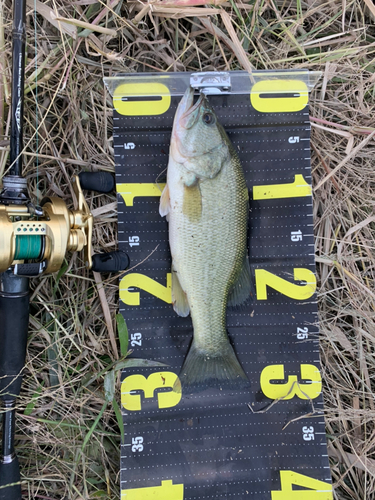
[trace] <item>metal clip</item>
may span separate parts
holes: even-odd
[[[205,94],[218,94],[229,93],[231,90],[231,80],[229,72],[203,72],[191,75],[190,80],[190,86],[194,89],[199,91]]]

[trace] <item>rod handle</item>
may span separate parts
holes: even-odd
[[[5,401],[13,399],[19,395],[22,381],[22,375],[25,362],[28,332],[29,310],[29,292],[21,292],[7,293],[0,291],[0,393],[0,398]]]
[[[109,193],[115,189],[115,182],[114,177],[111,173],[107,172],[99,171],[101,172],[83,172],[79,173],[79,179],[82,189],[87,190],[95,191],[101,193]]]
[[[18,459],[16,456],[9,463],[0,462],[0,500],[22,500],[21,488],[20,479],[20,471]]]
[[[125,270],[129,265],[129,257],[125,252],[121,251],[112,251],[114,252],[102,253],[93,255],[92,258],[93,263],[91,269],[96,272],[103,273],[117,272]]]

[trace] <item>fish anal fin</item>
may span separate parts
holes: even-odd
[[[253,296],[253,286],[251,277],[251,273],[248,256],[246,255],[243,262],[242,268],[236,282],[235,283],[230,291],[228,298],[228,306],[233,307],[241,305]]]
[[[173,307],[176,313],[180,316],[185,317],[189,315],[190,309],[186,294],[183,290],[179,281],[177,273],[173,268],[172,264],[172,299]]]
[[[183,203],[182,210],[184,215],[192,222],[197,222],[200,220],[202,212],[202,200],[199,182],[190,186],[184,185]]]
[[[170,198],[168,184],[166,184],[163,190],[161,195],[159,208],[159,212],[162,217],[168,215],[170,211]]]

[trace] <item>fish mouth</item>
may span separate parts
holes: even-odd
[[[183,163],[187,160],[184,154],[185,149],[182,142],[186,131],[192,127],[199,116],[199,112],[196,111],[203,103],[205,99],[205,95],[202,93],[194,105],[194,89],[188,86],[177,108],[174,120],[171,139],[170,155],[179,163]]]
[[[177,108],[176,115],[175,113],[174,125],[178,125],[183,115],[192,107],[194,99],[194,90],[190,87],[188,87],[183,96]]]
[[[192,89],[192,95],[191,93],[192,98],[190,104],[190,108],[186,107],[184,112],[183,113],[180,118],[180,123],[181,125],[185,124],[189,121],[189,117],[202,105],[206,98],[206,97],[202,92],[200,95],[196,103],[194,105],[193,102],[194,96],[194,92]]]
[[[175,125],[182,126],[182,127],[186,124],[188,120],[190,115],[195,112],[196,109],[200,107],[205,99],[205,95],[201,94],[199,98],[194,105],[194,89],[188,87],[179,104],[176,112],[175,119]]]

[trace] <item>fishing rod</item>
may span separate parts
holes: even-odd
[[[66,252],[83,251],[86,268],[99,272],[117,272],[128,268],[129,262],[127,254],[121,251],[92,255],[92,239],[93,217],[83,195],[83,189],[107,193],[115,188],[114,176],[107,172],[82,172],[71,179],[76,199],[76,207],[71,211],[62,199],[55,197],[45,197],[40,205],[33,203],[29,195],[26,179],[22,176],[24,92],[26,31],[26,0],[14,0],[13,5],[11,114],[9,170],[2,180],[3,186],[0,196],[0,399],[2,403],[2,444],[0,460],[0,500],[22,500],[19,463],[15,450],[15,428],[16,402],[20,392],[26,355],[29,315],[29,280],[38,276],[58,271],[63,263]]]

